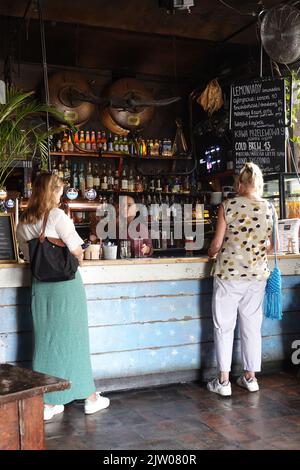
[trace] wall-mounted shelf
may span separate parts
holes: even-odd
[[[175,157],[153,156],[143,156],[143,157],[132,155],[122,153],[110,152],[103,153],[99,154],[98,152],[50,152],[50,156],[63,156],[74,157],[103,158],[124,158],[129,159],[135,161],[149,161],[153,160],[164,161],[189,161],[193,159],[190,157],[179,157],[173,156]]]

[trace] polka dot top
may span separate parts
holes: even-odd
[[[222,202],[227,226],[223,242],[222,247],[215,261],[212,271],[212,275],[220,277],[225,280],[252,279],[262,280],[268,278],[270,273],[267,263],[267,242],[272,233],[273,224],[272,209],[272,205],[265,200],[255,200],[240,196]]]

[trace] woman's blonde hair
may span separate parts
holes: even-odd
[[[241,169],[238,181],[241,184],[246,188],[249,187],[253,188],[261,197],[263,193],[263,186],[264,182],[263,179],[263,175],[259,167],[255,164],[251,162],[245,164],[243,168]]]
[[[57,194],[63,185],[64,185],[63,180],[56,175],[44,172],[39,174],[34,181],[32,190],[32,194],[28,202],[28,207],[21,217],[20,221],[25,224],[33,224],[42,219],[46,213],[50,211],[53,208],[58,207],[57,198]]]

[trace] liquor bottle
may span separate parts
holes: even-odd
[[[158,143],[158,156],[162,156],[163,150],[163,144],[161,140],[159,140]]]
[[[135,191],[139,193],[143,192],[144,191],[143,184],[139,175],[137,175],[135,185]]]
[[[71,174],[69,165],[69,161],[66,159],[65,161],[63,173],[63,177],[64,183],[66,187],[70,187]]]
[[[127,136],[124,137],[123,148],[123,152],[126,154],[130,153],[129,152],[129,148],[128,143]]]
[[[94,180],[92,172],[92,166],[90,161],[88,164],[86,178],[86,188],[88,189],[93,188]]]
[[[61,163],[59,163],[58,167],[58,171],[57,176],[62,179],[64,178],[64,173],[63,164]]]
[[[78,151],[79,143],[79,132],[75,132],[74,139],[75,148],[73,149],[76,151]]]
[[[112,134],[110,133],[109,132],[109,136],[107,140],[107,151],[109,152],[113,152],[114,150],[113,142],[112,138]]]
[[[107,143],[106,132],[104,131],[102,131],[101,140],[102,152],[107,152]]]
[[[142,139],[142,155],[144,158],[147,154],[147,150],[146,143],[144,139]]]
[[[82,131],[84,130],[80,131],[80,138],[79,145],[81,149],[85,149],[86,148],[85,145],[84,131]]]
[[[121,185],[121,190],[124,191],[128,191],[128,181],[126,173],[126,169],[124,168],[122,172]]]
[[[72,187],[76,189],[80,188],[79,187],[79,178],[77,168],[77,163],[73,163],[72,168]]]
[[[62,144],[61,139],[58,139],[56,145],[56,152],[61,152],[62,150]]]
[[[68,136],[66,131],[65,130],[63,135],[62,142],[62,151],[64,152],[68,152]]]
[[[114,181],[114,191],[118,192],[120,190],[119,173],[118,169],[115,170]]]
[[[107,179],[107,184],[108,188],[106,188],[110,191],[113,191],[114,189],[114,176],[113,176],[111,167],[109,164]]]
[[[135,190],[135,182],[132,169],[130,169],[128,183],[128,191],[130,192],[134,192]]]
[[[71,133],[69,133],[68,144],[68,152],[74,152],[74,146],[73,142],[71,138]]]
[[[80,165],[79,176],[79,186],[82,198],[83,197],[84,197],[86,187],[85,182],[84,164],[85,163],[81,163]]]
[[[124,140],[122,136],[120,136],[119,139],[119,150],[122,154],[124,151]]]
[[[119,140],[117,135],[114,136],[113,147],[113,151],[115,152],[119,152]]]
[[[87,150],[91,150],[91,146],[90,133],[89,131],[86,131],[85,145],[85,149]]]
[[[57,164],[55,160],[53,160],[52,165],[52,174],[57,175],[58,175],[58,173]]]
[[[92,131],[91,136],[91,149],[92,151],[96,151],[97,147],[96,139],[95,135],[95,131]]]
[[[96,148],[98,151],[102,150],[102,146],[101,133],[99,130],[97,133]]]
[[[130,137],[128,143],[128,151],[130,156],[136,156],[136,150],[134,141],[132,137]]]
[[[143,157],[143,143],[142,139],[139,139],[138,142],[138,152],[137,152],[139,157]]]
[[[98,192],[100,188],[100,178],[99,173],[98,164],[94,164],[93,179],[93,186],[96,190]]]
[[[104,162],[103,167],[103,172],[101,180],[100,189],[104,191],[106,191],[108,188],[107,178],[106,169],[106,165]]]

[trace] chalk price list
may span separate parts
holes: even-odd
[[[236,169],[239,170],[247,161],[251,161],[259,165],[265,173],[281,171],[285,171],[285,95],[284,80],[274,80],[240,84],[232,86],[231,92],[232,126],[234,142],[233,150],[235,155]]]

